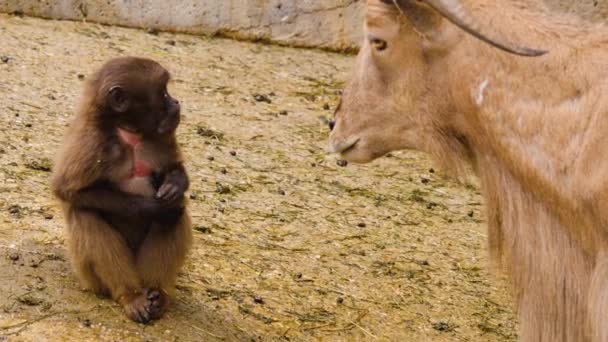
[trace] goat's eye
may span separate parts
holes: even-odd
[[[382,51],[386,49],[387,47],[387,42],[384,40],[377,38],[372,38],[370,41],[372,47],[378,51]]]

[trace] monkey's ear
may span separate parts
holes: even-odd
[[[118,113],[122,113],[126,112],[129,107],[130,103],[128,95],[121,86],[114,86],[110,88],[108,95],[108,102],[111,108]]]

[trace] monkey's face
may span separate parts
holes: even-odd
[[[144,136],[153,137],[173,135],[180,122],[180,103],[169,94],[167,87],[170,77],[168,71],[154,61],[146,59],[128,57],[114,60],[109,63],[100,70],[97,78],[100,82],[98,89],[101,93],[102,106],[105,108],[103,116],[112,125]]]
[[[116,125],[124,129],[147,136],[162,136],[174,133],[180,121],[180,106],[179,101],[172,97],[168,92],[166,82],[158,87],[149,86],[150,89],[130,89],[123,86],[118,86],[111,89],[109,101],[112,108],[115,113]]]
[[[165,86],[161,101],[163,110],[160,111],[158,121],[157,133],[161,135],[173,134],[179,124],[181,115],[180,116],[181,108],[178,100],[172,97]]]

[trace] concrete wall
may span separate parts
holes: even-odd
[[[10,13],[19,12],[29,15],[57,19],[87,20],[100,23],[193,33],[214,34],[244,39],[259,39],[297,46],[319,47],[341,50],[355,48],[361,40],[362,14],[363,0],[0,0],[0,12]],[[543,0],[552,10],[570,12],[593,21],[606,21],[608,17],[608,0]]]
[[[216,34],[245,39],[263,39],[298,46],[311,46],[338,49],[347,49],[356,46],[361,39],[362,11],[363,1],[353,0],[0,0],[0,12],[11,13],[17,11],[29,15],[47,18],[80,20],[84,19],[99,23],[193,33]]]

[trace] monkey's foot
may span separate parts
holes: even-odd
[[[144,289],[144,294],[145,292],[150,303],[150,304],[147,310],[150,314],[150,319],[159,319],[164,312],[168,304],[168,297],[166,293],[161,289]]]
[[[145,289],[141,293],[135,296],[123,306],[128,317],[135,322],[145,324],[161,316],[165,300],[160,291]]]

